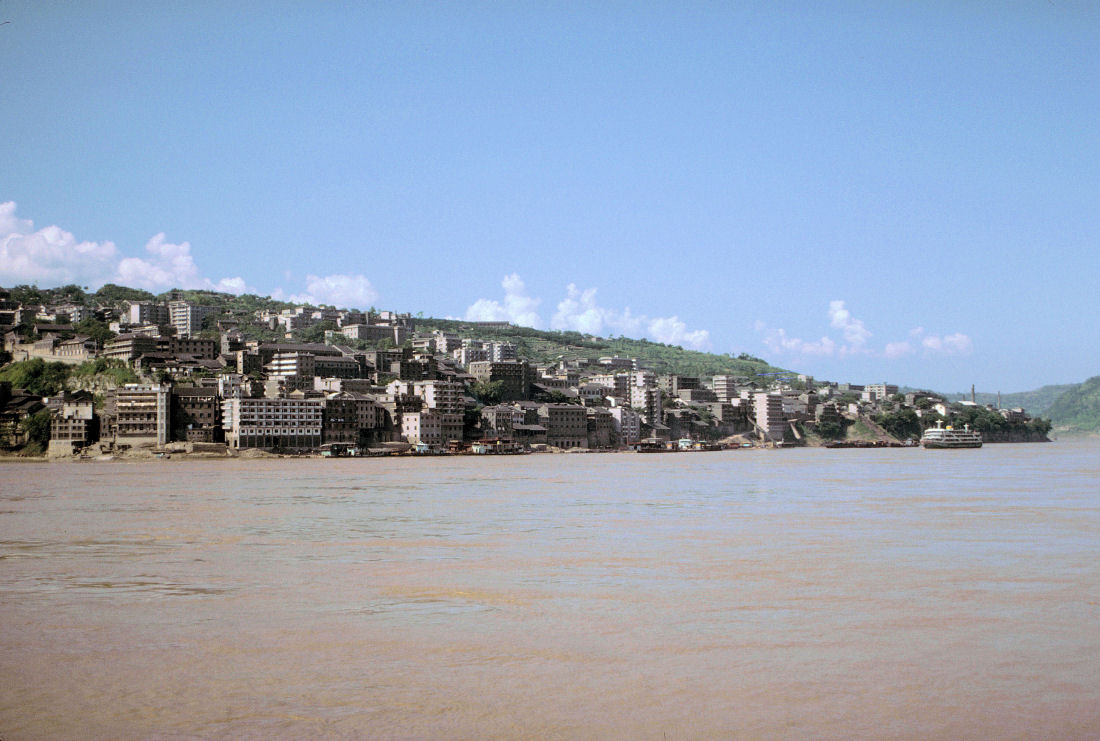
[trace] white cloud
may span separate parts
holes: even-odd
[[[34,231],[33,221],[15,217],[16,204],[12,202],[0,203],[0,283],[36,283],[46,286],[73,283],[96,288],[108,282],[157,291],[173,288],[198,288],[238,293],[248,290],[241,278],[224,278],[216,283],[201,276],[190,252],[190,243],[174,244],[167,242],[164,233],[155,235],[146,245],[146,257],[122,257],[113,242],[80,242],[70,233],[56,226],[50,226]]]
[[[709,332],[705,330],[699,330],[689,331],[685,323],[673,314],[673,316],[653,319],[648,322],[647,335],[653,340],[667,344],[678,345],[699,350],[709,346]]]
[[[641,315],[634,315],[629,308],[619,311],[602,307],[596,303],[597,288],[589,288],[582,291],[573,282],[566,287],[566,296],[558,303],[557,311],[551,321],[551,329],[572,330],[588,334],[598,335],[609,332],[630,336],[641,335],[658,342],[683,346],[693,349],[703,349],[709,346],[710,339],[708,330],[688,330],[686,324],[676,316],[654,318]]]
[[[16,204],[12,202],[0,203],[0,284],[34,283],[46,286],[72,284],[99,286],[111,279],[117,260],[117,249],[113,243],[80,242],[74,235],[55,226],[48,226],[36,231],[32,221],[15,217]]]
[[[763,342],[769,349],[778,354],[785,354],[809,356],[831,356],[835,354],[841,357],[854,354],[865,354],[869,352],[866,348],[867,340],[871,337],[871,333],[865,326],[862,320],[854,318],[846,307],[844,300],[831,300],[827,312],[829,326],[840,331],[843,342],[839,342],[831,337],[824,335],[818,340],[806,341],[796,337],[790,337],[783,328],[772,328],[761,322],[756,323],[757,332],[763,334]]]
[[[925,354],[956,355],[966,355],[973,351],[973,343],[970,337],[961,333],[954,333],[946,336],[932,335],[924,335],[923,327],[911,331],[911,335],[918,339]]]
[[[571,282],[567,287],[566,297],[560,301],[557,307],[557,311],[551,320],[551,329],[573,330],[590,334],[600,334],[603,330],[605,321],[604,312],[595,302],[596,289],[592,288],[581,291]]]
[[[212,290],[224,293],[239,295],[246,293],[255,293],[255,291],[247,286],[243,278],[237,277],[232,278],[224,278],[218,281],[214,286]]]
[[[841,330],[845,341],[847,345],[841,349],[842,353],[861,351],[872,333],[866,329],[862,320],[855,319],[845,307],[845,302],[841,300],[830,301],[828,313],[831,327]]]
[[[884,355],[887,359],[895,359],[913,354],[914,349],[910,342],[906,341],[894,342],[889,343],[885,346]]]
[[[628,307],[620,312],[599,306],[596,302],[597,288],[589,288],[582,291],[571,282],[566,289],[566,296],[558,303],[557,311],[551,321],[551,329],[572,330],[588,334],[599,335],[606,331],[627,335],[636,335],[642,333],[649,320],[643,316],[634,316]]]
[[[943,336],[926,334],[922,326],[909,331],[910,339],[886,343],[881,352],[866,346],[872,335],[861,320],[853,317],[842,300],[832,300],[827,311],[830,327],[839,331],[843,343],[826,335],[816,341],[805,341],[799,338],[789,336],[784,329],[770,327],[759,320],[754,327],[762,336],[763,342],[775,354],[811,356],[836,355],[841,357],[856,354],[878,357],[894,360],[916,354],[919,350],[925,355],[962,355],[972,352],[973,343],[967,335],[959,333]]]
[[[493,300],[480,298],[467,308],[465,316],[466,321],[506,321],[520,326],[535,327],[541,326],[541,320],[537,312],[541,299],[530,297],[527,293],[526,286],[518,274],[512,272],[503,279],[501,285],[505,292],[504,303]]]
[[[799,338],[790,337],[783,328],[771,328],[762,322],[757,321],[755,326],[756,330],[764,335],[763,340],[765,345],[773,352],[779,354],[791,354],[811,356],[832,356],[836,350],[836,343],[831,339],[825,336],[815,341],[805,341]]]
[[[333,274],[326,276],[306,275],[306,292],[288,297],[289,302],[317,305],[326,304],[341,308],[349,308],[364,309],[373,304],[378,298],[378,294],[366,277],[362,275]]]
[[[556,311],[550,321],[550,328],[601,336],[607,333],[618,333],[626,336],[645,337],[658,342],[680,345],[694,349],[704,349],[710,345],[709,331],[705,330],[689,330],[684,322],[676,316],[664,317],[651,317],[633,314],[629,308],[620,311],[600,306],[596,301],[597,288],[580,289],[573,282],[566,287],[566,296],[556,305]],[[482,298],[476,301],[467,308],[464,318],[469,321],[507,321],[525,326],[540,327],[541,321],[536,311],[541,299],[528,296],[524,281],[515,273],[505,277],[502,283],[506,295],[503,302]]]

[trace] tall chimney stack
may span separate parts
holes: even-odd
[[[972,403],[976,403],[975,385],[973,384],[972,383],[971,395],[971,399]]]

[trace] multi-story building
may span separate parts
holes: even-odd
[[[98,419],[94,412],[94,403],[92,394],[86,390],[73,393],[63,392],[60,406],[51,414],[51,435],[49,445],[50,453],[59,452],[68,453],[85,447],[98,440]]]
[[[370,444],[379,441],[379,430],[384,424],[384,416],[381,408],[373,397],[364,394],[349,392],[335,392],[326,396],[323,417],[322,439],[324,443],[343,443],[351,445]]]
[[[716,375],[712,377],[711,386],[719,402],[726,402],[739,397],[739,393],[737,381],[737,377],[730,375]]]
[[[173,389],[171,398],[172,432],[174,437],[192,442],[218,442],[221,436],[221,410],[219,405],[217,388],[205,387],[177,387]]]
[[[269,377],[278,377],[297,376],[311,379],[316,376],[316,356],[309,352],[291,351],[276,352],[268,363],[263,367]]]
[[[686,376],[675,374],[667,374],[657,377],[657,386],[669,396],[679,396],[681,390],[700,389],[700,378],[692,376]]]
[[[354,324],[367,324],[367,316],[364,312],[357,310],[348,310],[340,314],[337,320],[337,326],[342,327]]]
[[[634,359],[618,357],[619,356],[605,356],[598,359],[599,365],[612,370],[630,370],[634,368],[637,362]]]
[[[374,389],[373,381],[366,378],[340,378],[336,377],[328,378],[319,376],[314,378],[314,389],[327,394],[346,391],[354,393],[369,394],[373,393]]]
[[[518,360],[517,348],[513,343],[505,342],[493,342],[490,346],[490,355],[489,359],[494,362],[505,362]]]
[[[632,444],[638,442],[641,438],[641,417],[636,411],[628,407],[616,406],[609,410],[614,425],[617,433],[619,444]]]
[[[222,424],[229,446],[237,449],[252,448],[296,450],[309,450],[317,448],[322,444],[323,413],[324,399],[307,398],[238,398],[223,400],[222,405]]]
[[[223,399],[244,396],[252,396],[248,378],[238,373],[223,373],[217,377],[217,395]]]
[[[170,386],[157,384],[127,384],[109,393],[105,405],[112,420],[112,427],[116,444],[125,444],[133,446],[163,446],[168,442],[170,429]]]
[[[630,397],[630,378],[629,374],[623,373],[610,373],[606,374],[597,374],[590,377],[589,382],[604,386],[608,390],[605,395],[613,397],[624,402],[628,402]]]
[[[106,341],[101,356],[111,360],[118,360],[129,363],[143,355],[154,353],[158,351],[158,343],[156,337],[131,334],[121,334],[111,339]]]
[[[598,408],[589,408],[587,412],[587,432],[588,436],[587,447],[594,449],[604,449],[614,447],[617,443],[618,436],[614,420],[609,410]]]
[[[411,392],[423,398],[426,407],[448,414],[462,414],[465,407],[465,389],[461,383],[439,380],[427,380],[425,381],[415,381],[406,385],[411,388]]]
[[[525,424],[525,413],[523,409],[509,404],[499,404],[481,408],[482,428],[485,435],[506,438],[511,438],[516,427]]]
[[[215,307],[193,304],[187,301],[172,301],[168,303],[169,321],[176,330],[177,336],[181,338],[189,338],[198,334],[203,328],[203,319],[207,316],[218,313],[219,310]]]
[[[217,358],[218,344],[215,340],[183,337],[171,337],[158,339],[158,351],[168,353],[174,356],[190,355],[202,359],[213,359]]]
[[[138,301],[130,303],[126,312],[123,316],[125,323],[136,325],[166,325],[170,323],[169,307],[165,304],[147,301]]]
[[[478,382],[487,383],[502,382],[501,399],[505,401],[511,401],[529,398],[533,372],[529,364],[525,361],[509,361],[505,362],[477,361],[469,364],[468,369],[470,374]]]
[[[66,340],[62,340],[57,343],[54,351],[57,357],[66,359],[72,361],[83,361],[92,358],[96,353],[96,341],[87,336],[82,335]]]
[[[452,439],[461,439],[461,420],[459,416],[459,433],[457,438],[453,436],[455,415],[446,415],[435,410],[424,409],[420,411],[407,413],[402,416],[402,436],[410,443],[422,443],[435,447],[441,447]],[[444,419],[449,417],[453,419]]]
[[[754,409],[758,431],[768,440],[779,442],[783,440],[787,426],[783,411],[783,399],[780,394],[765,392],[757,392],[754,396]]]
[[[435,352],[442,354],[449,354],[462,347],[465,341],[453,333],[440,330],[433,330],[433,348]]]
[[[538,407],[539,422],[546,430],[546,441],[548,445],[564,449],[588,447],[588,420],[587,411],[583,406],[568,404],[544,404]]]
[[[490,360],[489,351],[480,343],[472,344],[467,344],[468,340],[464,340],[462,346],[453,352],[453,356],[458,364],[464,368],[469,366],[472,362],[486,361]]]
[[[629,387],[630,394],[629,401],[630,406],[641,416],[643,422],[651,426],[660,424],[662,419],[663,407],[660,389],[653,385],[635,383]]]
[[[881,401],[897,394],[900,388],[896,385],[881,383],[883,384],[869,384],[864,386],[862,393],[862,399],[866,401]]]
[[[315,376],[329,378],[340,378],[355,379],[365,377],[365,363],[353,356],[341,355],[322,355],[315,356],[314,365]]]
[[[350,324],[341,327],[341,333],[349,338],[363,340],[369,342],[378,342],[384,340],[392,341],[396,345],[404,344],[408,336],[408,331],[404,326],[398,325],[374,324]]]
[[[226,356],[236,355],[237,352],[245,349],[245,343],[243,334],[238,329],[229,329],[221,333],[220,338],[220,354]]]

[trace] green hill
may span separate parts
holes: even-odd
[[[583,357],[593,359],[606,356],[636,358],[644,366],[660,374],[674,373],[691,376],[710,376],[721,374],[755,378],[761,374],[786,374],[791,372],[774,366],[766,361],[743,353],[739,355],[705,353],[643,339],[632,339],[623,337],[603,338],[572,331],[549,331],[517,326],[488,327],[458,320],[422,318],[416,320],[417,330],[437,329],[452,332],[461,337],[510,342],[516,345],[519,356],[537,363],[554,361],[562,357]]]
[[[1050,407],[1047,413],[1056,429],[1074,432],[1100,432],[1100,376],[1095,376],[1061,394]]]

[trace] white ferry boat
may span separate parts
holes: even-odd
[[[980,433],[971,429],[967,423],[962,430],[955,429],[951,426],[944,427],[941,421],[936,426],[925,430],[921,439],[921,443],[925,448],[932,449],[963,448],[981,448],[983,443]]]

